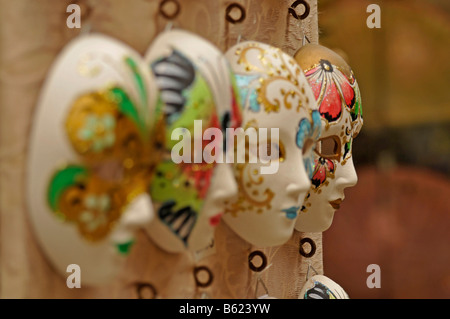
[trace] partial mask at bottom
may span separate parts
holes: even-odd
[[[315,275],[307,280],[301,292],[300,291],[299,299],[349,299],[349,297],[342,287],[328,277],[321,275]]]

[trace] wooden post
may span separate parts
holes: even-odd
[[[216,233],[217,253],[196,263],[188,254],[168,254],[155,247],[143,233],[139,233],[136,247],[133,251],[121,276],[107,286],[76,289],[67,289],[65,279],[56,274],[43,255],[30,226],[25,198],[25,170],[29,129],[33,119],[33,112],[40,89],[50,65],[64,45],[79,34],[79,30],[66,28],[66,6],[75,1],[62,1],[42,0],[38,1],[18,0],[14,1],[0,0],[0,110],[0,298],[137,298],[135,282],[149,282],[153,284],[162,298],[194,298],[197,293],[193,276],[193,266],[205,264],[213,270],[214,281],[208,292],[212,298],[255,298],[255,276],[249,271],[247,263],[248,254],[253,248],[239,238],[222,223]],[[279,47],[292,55],[301,45],[301,40],[304,34],[314,43],[318,43],[317,0],[307,0],[311,10],[306,20],[297,20],[287,12],[294,0],[244,0],[234,1],[246,9],[246,17],[242,23],[232,24],[225,19],[226,8],[232,2],[223,0],[178,0],[181,6],[180,14],[173,20],[174,26],[190,30],[210,40],[223,51],[235,44],[238,38],[261,41]],[[82,7],[82,26],[90,19],[93,32],[101,32],[116,37],[143,53],[157,33],[164,29],[168,22],[158,13],[160,0],[138,1],[104,0],[97,2],[82,0],[77,2]],[[299,239],[305,236],[313,238],[318,248],[316,254],[310,260],[315,269],[322,273],[322,234],[304,234],[296,233],[286,245],[263,250],[269,259],[270,268],[262,274],[270,294],[279,298],[296,298],[303,284],[307,266],[306,260],[298,254]],[[297,10],[300,15],[303,9],[299,6]],[[239,12],[229,12],[234,16]]]

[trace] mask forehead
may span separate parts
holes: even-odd
[[[358,85],[351,69],[348,65],[339,55],[325,47],[319,45],[309,44],[300,49],[295,56],[296,61],[301,65],[312,88],[317,101],[323,124],[322,135],[322,139],[332,136],[339,139],[344,162],[347,155],[351,155],[350,147],[352,139],[358,134],[362,126],[363,121],[362,116],[361,97]]]
[[[229,49],[226,55],[232,66],[235,73],[240,90],[241,100],[244,110],[256,113],[261,112],[269,114],[277,113],[289,110],[300,112],[303,107],[307,109],[309,104],[311,104],[311,109],[315,109],[315,101],[312,97],[309,88],[302,71],[296,62],[290,57],[279,49],[262,43],[252,42],[244,42]]]
[[[342,118],[344,114],[345,120],[349,117],[344,113],[349,113],[350,117],[350,123],[355,122],[360,123],[356,126],[362,125],[362,116],[361,97],[358,85],[352,71],[346,62],[338,55],[329,49],[319,45],[309,44],[300,49],[295,55],[295,59],[301,66],[313,91],[318,104],[320,114],[325,121],[324,131],[326,131],[333,125],[345,125]],[[358,131],[361,128],[354,128]]]
[[[316,112],[317,106],[314,97],[302,71],[297,63],[288,55],[277,48],[261,43],[249,41],[236,45],[228,50],[226,54],[234,70],[239,88],[243,110],[244,127],[253,122],[260,128],[278,128],[280,137],[286,140],[291,140],[303,145],[303,140],[298,142],[298,139],[310,138],[313,134],[313,125],[318,135],[317,129],[321,125],[315,116],[315,124],[310,125],[308,134],[304,135],[295,134],[299,129],[301,119],[306,119],[310,122],[314,122],[311,113]]]

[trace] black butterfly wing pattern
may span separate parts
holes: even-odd
[[[152,69],[156,79],[157,85],[160,91],[161,98],[165,104],[164,111],[168,118],[172,115],[182,113],[186,103],[186,99],[183,95],[183,91],[193,83],[195,78],[195,69],[191,62],[175,49],[170,55],[157,61],[152,64]]]

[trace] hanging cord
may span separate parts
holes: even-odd
[[[92,29],[93,22],[92,24],[92,19],[94,7],[98,4],[98,0],[89,0],[81,1],[79,0],[74,2],[77,4],[83,7],[84,7],[84,10],[83,9],[81,10],[82,15],[81,19],[85,22],[82,22],[81,26],[80,35],[83,35],[90,34],[93,28]],[[83,4],[80,5],[81,2],[85,3]],[[85,11],[84,15],[83,12],[84,11]]]
[[[267,287],[262,278],[261,274],[272,266],[272,264],[268,264],[268,261],[266,256],[262,251],[256,250],[252,252],[251,252],[248,257],[248,264],[249,268],[253,271],[256,276],[255,297],[256,298],[264,298],[269,296],[269,292]],[[256,265],[252,262],[255,257],[259,257],[261,260],[261,264],[258,266],[254,266]],[[265,293],[263,295],[259,296],[258,295],[258,290],[260,284],[263,288]]]
[[[178,17],[181,11],[181,6],[178,0],[162,0],[159,4],[159,8],[156,14],[155,19],[158,15],[164,18],[167,22],[167,23],[164,29],[164,32],[169,31],[173,28],[174,24],[174,20]]]
[[[246,18],[246,13],[245,8],[240,4],[236,3],[232,3],[227,6],[227,7],[225,11],[225,20],[230,23],[234,25],[238,25],[239,30],[239,35],[238,35],[236,43],[239,44],[242,38],[242,23]],[[227,44],[229,41],[229,31],[228,22],[225,27],[225,37]],[[236,18],[233,12],[236,12],[239,11],[239,16]]]
[[[302,39],[302,45],[303,47],[306,43],[310,44],[311,43],[309,39],[305,34]]]
[[[166,26],[164,30],[165,32],[170,31],[173,27],[174,23],[173,20],[180,14],[181,10],[181,6],[177,0],[164,0],[160,2],[159,9],[159,14],[165,18],[168,21]],[[171,5],[175,5],[175,9],[171,12],[168,11]]]
[[[308,279],[309,281],[310,276],[309,276],[311,268],[314,272],[316,276],[317,275],[319,274],[311,264],[310,260],[309,262],[308,260],[308,267],[306,275],[306,278],[305,283]]]
[[[288,9],[288,17],[286,20],[286,31],[285,36],[287,41],[289,38],[289,29],[291,25],[290,21],[289,20],[289,16],[291,16],[298,21],[295,24],[297,29],[301,32],[302,36],[299,38],[303,40],[301,45],[302,47],[305,43],[305,38],[309,41],[306,36],[303,29],[302,24],[302,20],[306,19],[309,16],[310,12],[310,7],[307,1],[303,0],[298,0],[294,2],[293,2],[289,8]],[[303,6],[304,10],[302,14],[298,15],[296,9],[299,5]]]

